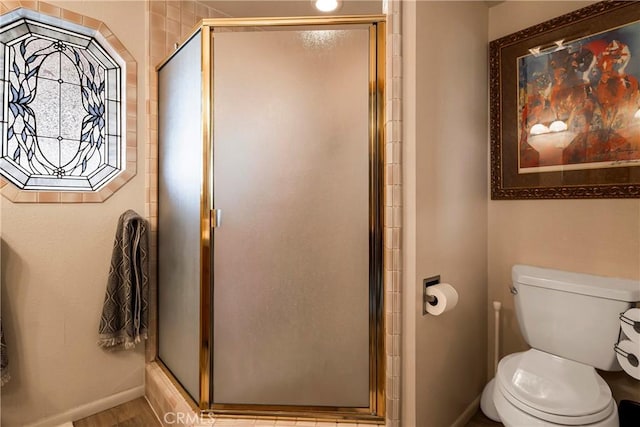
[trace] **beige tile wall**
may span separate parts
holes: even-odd
[[[402,97],[401,0],[390,0],[387,5],[386,70],[386,117],[385,134],[386,138],[385,161],[385,216],[384,239],[385,261],[384,271],[386,347],[386,426],[399,427],[400,423],[401,350],[401,332],[402,316],[401,312],[402,262],[401,254],[402,216],[402,132],[401,109]]]
[[[385,298],[386,364],[386,425],[396,427],[400,426],[400,397],[401,287],[401,222],[402,217],[401,158],[401,122],[400,111],[402,87],[401,51],[400,0],[389,0],[387,7],[387,22],[386,116],[385,177],[384,276]],[[196,1],[173,1],[155,0],[148,3],[149,53],[149,81],[147,105],[148,121],[148,141],[146,153],[147,191],[145,213],[151,224],[152,231],[151,254],[157,253],[157,160],[158,156],[157,135],[157,75],[155,68],[173,49],[175,43],[188,34],[199,20],[206,17],[226,17],[222,12]],[[183,409],[189,406],[155,362],[147,365],[147,395],[154,407],[160,412],[179,407]],[[157,306],[150,311],[150,325],[152,332],[147,347],[147,361],[152,362],[157,354]],[[151,301],[156,301],[157,287],[156,260],[152,259],[152,282]],[[306,425],[315,425],[316,421],[298,421]],[[317,423],[318,426],[333,425],[337,423]],[[274,425],[293,425],[280,423]]]

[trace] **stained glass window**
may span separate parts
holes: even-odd
[[[122,171],[126,165],[122,141],[124,131],[122,74],[124,70],[124,62],[103,39],[99,40],[85,27],[69,23],[61,27],[57,21],[50,18],[42,22],[31,16],[22,16],[9,23],[2,23],[0,30],[0,130],[1,144],[0,173],[23,190],[97,191]]]

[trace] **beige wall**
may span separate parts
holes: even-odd
[[[136,176],[104,203],[90,204],[14,204],[4,199],[0,203],[2,242],[2,313],[4,330],[9,347],[11,381],[2,390],[2,427],[21,426],[40,419],[51,417],[124,391],[142,387],[144,383],[144,357],[142,344],[134,351],[109,353],[97,347],[97,333],[117,219],[122,212],[130,208],[143,214],[145,198],[145,162],[139,162]],[[112,30],[136,59],[138,64],[138,159],[144,159],[145,133],[144,106],[146,77],[143,71],[145,62],[145,7],[142,1],[115,2],[111,1],[69,2],[49,1],[53,4],[102,21]]]
[[[508,289],[511,282],[511,268],[513,264],[520,263],[587,273],[636,279],[640,278],[640,200],[549,200],[527,201],[489,201],[488,279],[488,301],[498,300],[503,302],[500,348],[500,356],[528,348],[519,331],[512,298]],[[585,6],[593,2],[523,2],[509,1],[489,9],[489,39],[493,40],[516,31]],[[619,398],[630,397],[640,400],[640,388],[634,380],[623,374],[606,374],[615,396]],[[493,316],[492,311],[487,314],[490,319],[490,339],[493,343]],[[489,364],[490,376],[494,365]],[[491,345],[490,358],[494,357]]]
[[[403,248],[404,252],[403,323],[403,367],[402,424],[406,426],[451,426],[481,392],[486,379],[487,239],[487,168],[486,164],[487,132],[487,7],[484,2],[404,2],[403,9],[403,57],[404,87],[403,120],[404,213]],[[459,304],[454,310],[438,317],[422,314],[422,279],[439,274],[444,282],[451,282],[459,292]]]

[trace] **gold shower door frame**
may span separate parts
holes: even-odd
[[[195,37],[201,37],[202,54],[201,59],[202,97],[203,176],[201,190],[200,305],[200,400],[197,404],[204,415],[225,415],[299,417],[310,417],[336,419],[355,419],[372,422],[385,420],[385,344],[383,267],[384,263],[383,236],[384,217],[383,202],[385,129],[385,107],[384,102],[386,17],[381,14],[360,16],[295,17],[269,18],[239,18],[203,19],[183,42]],[[214,29],[228,27],[279,27],[347,25],[351,24],[369,24],[369,264],[369,407],[346,407],[230,404],[216,404],[212,402],[212,326],[213,320],[211,302],[213,287],[211,266],[214,240],[212,232],[216,224],[213,188],[213,87],[213,45]],[[158,70],[172,58],[173,54],[157,66]]]

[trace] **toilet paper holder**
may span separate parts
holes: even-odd
[[[623,337],[623,332],[621,327],[618,336],[618,341],[614,346],[614,351],[618,354],[627,359],[631,366],[636,367],[640,366],[640,361],[636,355],[628,352],[619,347],[618,345]],[[633,327],[634,330],[640,333],[640,322],[630,318],[626,316],[626,312],[622,312],[619,316],[621,323],[625,323]]]
[[[636,332],[640,333],[640,322],[630,318],[625,315],[626,312],[622,312],[619,317],[621,321],[633,327],[633,328]]]
[[[636,355],[627,352],[619,347],[617,343],[614,346],[614,351],[622,356],[628,360],[632,367],[638,367],[640,363],[640,362],[636,356]]]
[[[423,315],[427,315],[427,304],[434,306],[437,305],[438,301],[437,297],[433,295],[427,295],[427,288],[431,286],[436,285],[440,283],[440,274],[423,280]]]

